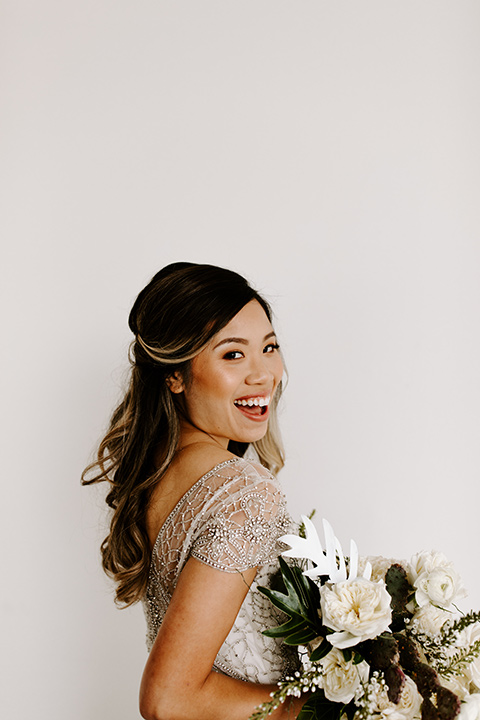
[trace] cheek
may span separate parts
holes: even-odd
[[[192,374],[191,394],[191,398],[198,402],[208,403],[209,400],[213,401],[222,400],[233,395],[239,380],[229,368],[214,366],[216,367],[209,367],[207,373],[202,367],[200,372]]]
[[[280,356],[278,356],[276,360],[274,372],[275,377],[277,386],[280,381],[281,381],[283,376],[284,370],[283,362]]]

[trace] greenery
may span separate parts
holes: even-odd
[[[286,593],[263,587],[258,587],[259,591],[266,595],[274,606],[281,610],[289,617],[288,621],[275,628],[263,632],[270,637],[283,637],[286,645],[306,645],[324,632],[318,612],[320,601],[319,588],[314,582],[304,575],[301,568],[297,566],[289,566],[283,558],[279,558],[280,568]]]
[[[369,720],[375,712],[371,700],[378,685],[384,687],[390,701],[398,704],[406,674],[413,678],[423,699],[422,720],[454,720],[459,711],[460,701],[454,693],[442,686],[441,680],[460,673],[480,654],[480,639],[454,651],[455,645],[461,633],[474,623],[480,623],[480,613],[471,612],[458,619],[445,623],[437,637],[418,632],[412,624],[414,588],[409,584],[404,567],[395,563],[388,569],[385,579],[386,587],[391,597],[392,621],[390,628],[377,637],[341,651],[346,662],[359,663],[366,660],[370,669],[369,679],[362,684],[354,699],[345,705],[327,698],[322,688],[323,667],[321,662],[333,649],[327,638],[332,631],[322,624],[320,609],[320,587],[328,579],[322,576],[315,581],[304,575],[304,562],[298,564],[279,558],[279,573],[271,588],[261,587],[257,588],[287,617],[285,621],[277,627],[263,631],[266,636],[282,639],[285,644],[299,647],[300,653],[309,658],[302,669],[278,684],[278,690],[272,694],[271,700],[260,705],[250,720],[264,720],[281,704],[294,697],[300,697],[307,692],[311,694],[298,716],[299,720],[353,720],[354,715],[360,720]],[[298,531],[302,537],[302,526]]]

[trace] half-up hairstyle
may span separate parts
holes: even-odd
[[[124,398],[113,414],[107,434],[100,443],[96,460],[82,473],[82,485],[108,481],[110,488],[105,500],[113,512],[109,533],[101,545],[103,569],[117,582],[116,599],[118,604],[127,606],[141,600],[147,586],[151,552],[145,521],[146,510],[151,492],[172,461],[179,444],[181,405],[175,403],[167,381],[178,372],[186,383],[189,379],[191,361],[230,320],[251,300],[257,300],[271,322],[271,310],[267,302],[238,273],[214,266],[175,262],[159,271],[137,297],[129,317],[129,326],[135,337],[130,349],[131,368],[129,385]],[[276,410],[281,390],[281,383],[273,397],[267,432],[263,438],[253,444],[261,464],[276,473],[284,464],[283,450],[277,425]],[[230,442],[229,450],[242,457],[249,444]]]

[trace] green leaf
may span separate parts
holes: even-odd
[[[308,578],[304,576],[300,567],[288,565],[283,558],[279,558],[281,578],[285,592],[271,588],[258,587],[258,590],[268,598],[272,604],[286,614],[290,618],[287,622],[275,628],[271,628],[262,632],[269,637],[283,637],[286,645],[303,645],[322,634],[322,626],[318,611],[320,604],[320,596],[318,587]]]
[[[312,695],[303,706],[302,709],[297,717],[297,720],[338,720],[344,709],[344,705],[327,700],[324,695],[323,691],[319,690]]]
[[[320,597],[319,590],[315,583],[309,578],[304,575],[302,569],[297,566],[290,566],[281,558],[279,558],[280,566],[285,585],[289,584],[292,590],[296,595],[300,603],[308,616],[314,623],[318,622],[318,609],[320,606]]]
[[[295,618],[308,621],[308,618],[302,614],[296,599],[277,591],[273,591],[263,587],[258,587],[258,590],[264,594],[272,603],[275,606],[284,612],[292,618]]]
[[[288,635],[306,626],[304,620],[299,620],[295,617],[287,622],[274,628],[263,631],[263,634],[269,637],[283,637]]]
[[[284,642],[287,645],[305,645],[309,642],[317,637],[317,632],[313,629],[306,627],[304,629],[292,634],[285,637]]]
[[[327,655],[331,651],[332,647],[325,639],[311,654],[309,658],[311,662],[317,662]]]
[[[321,628],[321,623],[318,615],[319,601],[319,593],[318,589],[314,583],[304,576],[300,568],[294,566],[290,568],[281,557],[279,558],[283,581],[287,594],[265,587],[258,587],[258,590],[264,594],[273,604],[292,618],[301,619],[306,621],[313,627]]]

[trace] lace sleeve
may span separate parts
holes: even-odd
[[[230,479],[215,492],[211,503],[202,520],[192,544],[190,555],[215,568],[227,572],[241,571],[274,562],[282,550],[278,538],[290,531],[291,520],[286,509],[285,498],[276,481],[267,471],[252,464],[249,469]]]

